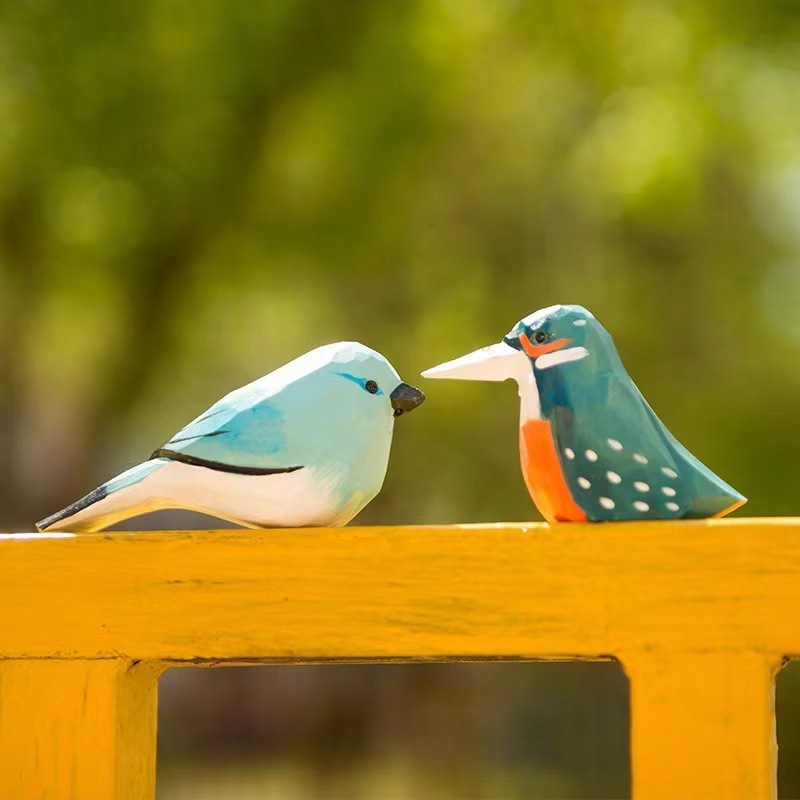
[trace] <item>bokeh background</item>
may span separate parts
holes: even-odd
[[[499,339],[520,316],[555,301],[586,304],[611,331],[630,371],[660,416],[694,452],[750,498],[750,515],[798,514],[800,376],[800,5],[789,0],[608,0],[598,3],[509,0],[268,0],[78,0],[16,0],[0,6],[0,526],[21,530],[143,457],[219,396],[320,343],[355,338],[385,352],[410,383],[423,368]],[[162,684],[159,797],[403,798],[625,797],[627,790],[627,686],[616,665],[499,664],[174,671]],[[427,406],[399,424],[385,491],[357,520],[362,523],[470,522],[538,519],[518,474],[514,386],[444,383],[430,386]],[[782,796],[800,793],[800,677],[791,667],[780,680]],[[208,524],[175,515],[141,521],[136,526]]]

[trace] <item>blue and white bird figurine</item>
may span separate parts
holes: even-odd
[[[679,443],[656,416],[624,368],[611,336],[589,311],[578,305],[556,305],[536,311],[516,324],[503,341],[425,371],[424,377],[494,381],[517,380],[521,402],[519,441],[522,471],[530,496],[548,522],[700,518],[721,517],[742,505],[747,500],[700,462]]]
[[[176,508],[198,511],[249,527],[337,526],[346,524],[378,494],[385,478],[395,418],[418,407],[426,399],[421,391],[403,382],[386,357],[359,343],[343,342],[319,347],[250,384],[228,394],[152,454],[151,458],[114,478],[65,509],[37,523],[40,530],[92,531],[102,529],[123,519],[153,510]]]

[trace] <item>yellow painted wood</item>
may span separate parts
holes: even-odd
[[[639,653],[624,662],[631,682],[633,788],[635,797],[653,800],[740,798],[744,800],[768,800],[776,797],[777,744],[775,739],[774,678],[777,666],[771,658],[751,652],[701,654]]]
[[[771,519],[608,524],[520,525],[0,536],[0,602],[7,612],[0,627],[0,660],[0,695],[0,798],[87,797],[102,786],[102,798],[151,800],[155,730],[155,676],[159,664],[238,662],[483,658],[621,658],[632,680],[634,791],[637,800],[774,797],[775,753],[772,703],[773,673],[784,655],[800,654],[800,520]]]
[[[125,660],[40,660],[0,660],[0,797],[16,800],[153,800],[155,785],[156,708],[158,667],[151,665],[133,666]]]
[[[365,528],[171,533],[115,533],[0,541],[0,607],[15,609],[0,625],[0,654],[9,657],[64,657],[172,660],[482,657],[593,657],[653,648],[676,651],[749,649],[769,653],[800,653],[800,522],[789,520],[722,520],[710,522],[476,526],[472,527]]]

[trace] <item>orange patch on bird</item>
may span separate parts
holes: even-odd
[[[537,507],[548,522],[586,521],[587,517],[584,511],[575,503],[564,476],[549,422],[541,419],[528,419],[520,426],[520,451],[522,471],[526,485]]]
[[[573,340],[569,338],[561,338],[539,345],[532,343],[526,333],[522,333],[519,338],[520,343],[523,349],[528,356],[534,359],[546,354],[562,349],[570,344]]]

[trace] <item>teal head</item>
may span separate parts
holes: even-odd
[[[423,376],[434,378],[492,381],[517,380],[523,402],[523,417],[534,418],[547,417],[557,405],[570,405],[576,393],[590,393],[594,375],[601,376],[611,370],[617,372],[624,370],[611,337],[590,311],[579,305],[554,305],[534,312],[516,323],[502,341],[424,371]]]
[[[418,389],[402,381],[392,364],[380,353],[358,342],[341,342],[316,348],[266,377],[278,384],[306,381],[314,389],[321,407],[321,413],[328,416],[331,424],[336,425],[337,410],[366,419],[393,419],[412,411],[425,400],[425,395]]]

